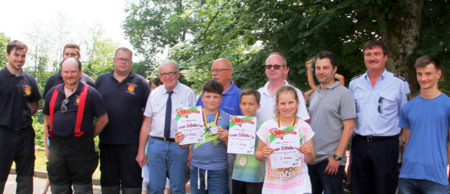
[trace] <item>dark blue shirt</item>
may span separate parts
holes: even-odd
[[[62,78],[60,70],[59,72],[53,75],[48,78],[44,87],[43,98],[45,98],[50,89],[58,84],[64,83],[64,82]],[[89,85],[94,87],[94,80],[86,74],[82,73],[80,80],[82,83],[86,83]]]
[[[61,112],[62,102],[65,99],[64,84],[60,85],[58,88],[59,93],[55,102],[54,110],[53,125],[53,135],[60,137],[73,137],[75,126],[78,109],[80,94],[84,87],[84,83],[80,83],[77,89],[72,95],[68,97],[69,103],[66,105],[68,109],[65,113]],[[102,98],[99,92],[93,87],[89,86],[86,98],[86,102],[82,120],[81,131],[88,133],[94,133],[94,117],[98,117],[102,116],[106,113],[106,109],[103,102]],[[56,85],[49,90],[48,94],[45,98],[45,105],[43,111],[44,115],[50,115],[49,105],[54,91],[56,87]]]
[[[14,129],[31,127],[32,122],[31,113],[28,103],[33,102],[39,101],[41,98],[35,79],[30,75],[23,71],[18,77],[10,73],[8,69],[5,67],[0,70],[0,126]]]
[[[146,105],[150,91],[150,87],[145,78],[132,72],[123,81],[119,83],[112,72],[105,73],[99,76],[96,81],[95,86],[102,96],[106,106],[109,119],[109,121],[105,128],[100,135],[100,142],[104,144],[128,144],[139,143],[139,136],[141,127],[143,120],[143,111]]]

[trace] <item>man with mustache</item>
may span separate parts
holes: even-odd
[[[399,117],[401,106],[407,102],[407,95],[410,91],[408,83],[401,77],[385,70],[386,61],[388,60],[388,53],[387,48],[382,41],[374,40],[370,40],[363,45],[364,60],[367,72],[362,75],[356,77],[351,80],[349,87],[353,94],[356,102],[356,111],[357,115],[354,130],[355,134],[352,140],[351,151],[352,151],[351,172],[352,181],[351,190],[352,193],[377,193],[392,194],[396,191],[398,179],[398,167],[397,163],[399,152],[399,135],[401,130],[398,126]]]

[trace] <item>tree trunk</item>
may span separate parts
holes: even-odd
[[[380,33],[386,44],[389,50],[392,63],[388,63],[387,68],[394,73],[400,75],[406,79],[410,85],[411,93],[415,93],[419,88],[416,80],[414,64],[411,64],[408,57],[415,52],[419,45],[420,41],[420,35],[422,19],[423,0],[405,0],[405,5],[394,8],[390,13],[395,15],[389,20],[385,20],[386,15],[382,16],[379,21],[383,21],[387,22],[388,29],[384,32]]]

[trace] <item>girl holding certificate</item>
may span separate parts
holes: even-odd
[[[283,86],[277,90],[276,95],[276,108],[275,106],[276,117],[263,123],[257,133],[259,140],[257,150],[255,155],[258,160],[266,162],[266,171],[263,189],[262,193],[312,193],[311,184],[306,163],[311,163],[315,158],[315,154],[313,144],[313,137],[314,133],[309,125],[302,120],[296,117],[297,109],[299,101],[296,91],[293,87],[287,86]]]

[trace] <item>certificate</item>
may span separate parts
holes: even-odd
[[[230,116],[228,143],[227,152],[237,154],[254,154],[255,147],[256,131],[256,117],[244,116]]]
[[[177,129],[185,135],[185,138],[180,143],[180,145],[191,144],[193,143],[204,142],[205,139],[203,135],[204,130],[204,126],[203,124],[201,107],[199,106],[194,106],[192,107],[182,108],[178,108],[176,111]]]
[[[299,152],[300,143],[300,139],[299,130],[295,127],[288,127],[286,128],[274,128],[270,129],[269,138],[269,146],[275,151],[270,155],[271,169],[296,167],[301,166],[303,154]]]

